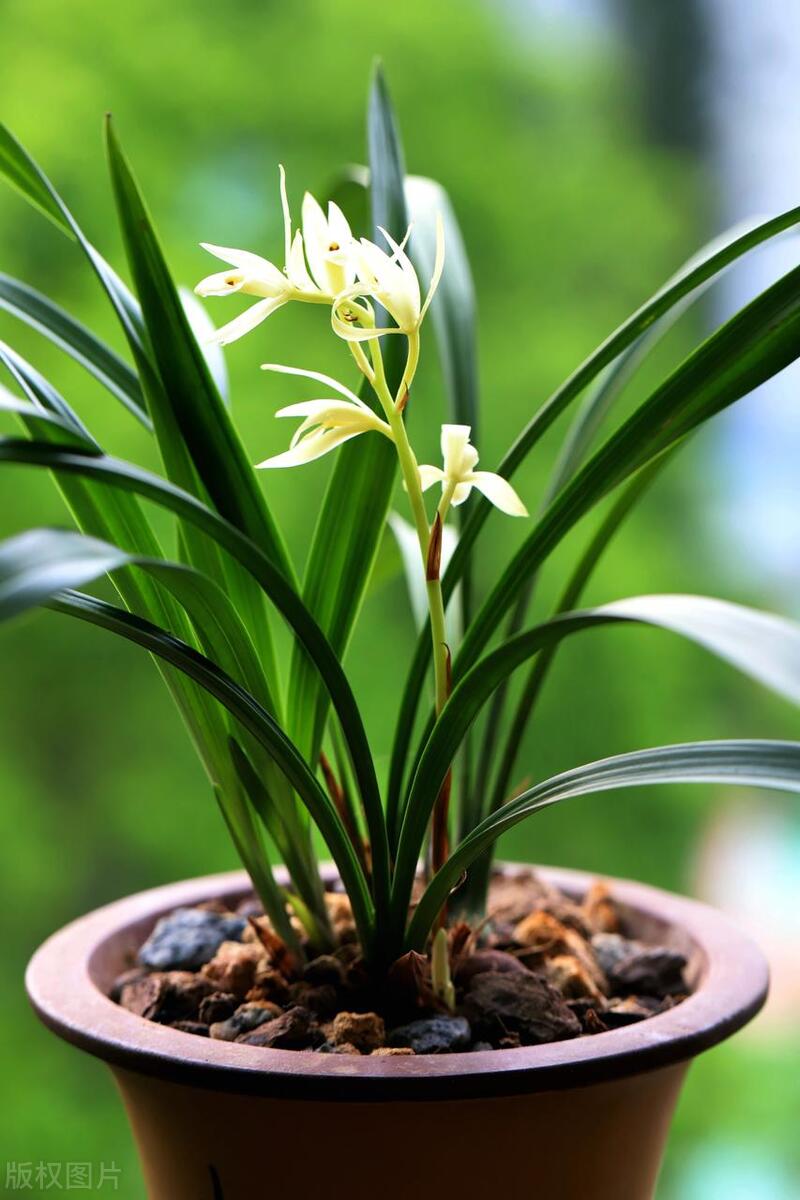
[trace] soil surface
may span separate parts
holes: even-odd
[[[370,978],[361,959],[347,897],[334,891],[325,896],[338,945],[334,951],[297,964],[252,897],[231,913],[220,904],[178,909],[161,919],[138,953],[137,959],[115,982],[110,996],[133,1013],[191,1034],[259,1046],[320,1053],[387,1056],[503,1049],[596,1034],[649,1018],[680,1002],[687,994],[684,956],[670,946],[647,944],[632,937],[608,887],[598,880],[579,903],[541,881],[531,870],[495,878],[491,886],[487,919],[477,929],[460,922],[448,929],[450,968],[456,996],[452,1011],[433,994],[430,958],[411,952],[396,962],[380,985]]]

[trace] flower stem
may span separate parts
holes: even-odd
[[[392,397],[386,381],[378,344],[373,355],[374,381],[373,386],[383,406],[392,432],[418,538],[423,569],[427,571],[431,535],[420,482],[417,461],[410,443],[399,403],[407,387],[408,367],[403,376],[397,397]],[[437,716],[447,700],[447,671],[446,667],[448,651],[445,613],[438,570],[435,578],[426,580],[426,586],[431,627]]]

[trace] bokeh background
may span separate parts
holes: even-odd
[[[124,271],[100,146],[101,115],[110,108],[154,211],[175,274],[189,285],[213,268],[197,244],[202,239],[278,255],[281,241],[276,164],[284,161],[296,207],[305,186],[322,191],[341,163],[364,160],[363,106],[373,57],[382,55],[403,128],[409,169],[441,179],[450,192],[472,257],[481,319],[482,459],[490,468],[530,413],[587,352],[709,237],[739,220],[800,202],[800,16],[793,0],[671,0],[670,5],[623,0],[407,0],[401,5],[262,0],[134,0],[122,6],[87,0],[3,0],[0,113],[52,176],[94,241]],[[179,877],[232,867],[235,860],[199,766],[151,663],[137,651],[56,615],[43,614],[0,630],[0,874],[2,899],[0,1188],[8,1161],[114,1161],[122,1170],[118,1195],[135,1200],[144,1195],[127,1127],[104,1069],[44,1033],[27,1010],[20,981],[28,955],[48,932],[96,904]],[[792,955],[800,928],[800,824],[794,799],[705,788],[655,790],[586,799],[536,818],[506,842],[505,854],[631,876],[705,897],[728,909],[768,947],[775,973],[774,999],[757,1025],[694,1065],[671,1138],[658,1200],[787,1200],[800,1194],[798,974]],[[789,371],[709,428],[665,475],[608,555],[591,588],[591,601],[662,590],[709,593],[798,616],[800,415],[796,372]],[[656,632],[589,634],[564,649],[520,760],[534,776],[649,743],[718,736],[797,736],[797,714],[697,651]],[[282,313],[227,352],[236,414],[255,461],[283,445],[271,416],[287,389],[256,371],[267,358],[338,371],[341,353],[314,310]],[[401,671],[413,637],[396,551],[386,543],[348,662],[377,752],[385,762]],[[0,269],[38,286],[118,345],[102,296],[75,249],[6,189],[0,193]],[[109,450],[155,466],[146,434],[43,340],[0,312],[0,333],[53,379]],[[671,334],[629,396],[642,395],[697,339],[799,256],[788,238],[732,272]],[[266,480],[295,555],[302,562],[329,466],[325,463]],[[37,523],[67,523],[49,480],[10,468],[0,474],[0,535]],[[432,450],[442,405],[436,373],[428,371],[415,391],[417,435]],[[499,520],[481,550],[488,579],[519,533]],[[555,445],[555,434],[517,479],[521,493],[533,504]]]

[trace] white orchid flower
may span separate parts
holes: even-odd
[[[495,473],[475,470],[479,457],[477,449],[470,444],[471,427],[467,425],[443,424],[441,436],[441,446],[444,468],[427,465],[418,467],[422,491],[426,490],[437,482],[441,482],[443,494],[451,493],[450,503],[456,506],[462,504],[468,497],[473,487],[479,491],[499,509],[510,516],[528,516],[527,510],[514,489],[507,480]]]
[[[286,406],[277,412],[278,417],[304,417],[293,437],[288,450],[256,465],[258,469],[298,466],[315,460],[361,433],[375,431],[393,439],[391,427],[349,389],[330,377],[317,372],[273,364],[264,364],[261,369],[307,377],[331,387],[344,398],[328,398],[305,401]]]
[[[414,334],[419,328],[435,295],[444,268],[444,232],[441,217],[437,215],[435,260],[428,292],[423,302],[417,273],[404,248],[412,229],[410,227],[402,243],[397,243],[385,229],[380,230],[391,250],[390,254],[366,238],[352,244],[350,256],[355,266],[357,281],[340,293],[332,306],[332,325],[339,336],[349,341],[365,341],[390,333]],[[395,328],[357,327],[355,320],[359,315],[359,308],[351,303],[359,297],[375,299],[397,323]]]
[[[219,344],[228,344],[249,332],[279,308],[291,300],[331,304],[339,293],[353,284],[356,272],[350,264],[349,253],[354,240],[348,222],[337,205],[330,201],[327,216],[310,192],[305,194],[302,209],[302,229],[293,234],[283,166],[279,170],[284,229],[285,270],[281,270],[270,261],[248,251],[202,243],[203,248],[229,265],[229,270],[212,274],[199,282],[194,291],[202,297],[239,293],[261,297],[257,303],[216,331],[211,340]]]

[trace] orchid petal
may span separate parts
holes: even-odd
[[[332,326],[337,335],[348,341],[359,342],[372,340],[385,335],[403,333],[399,327],[372,328],[364,329],[346,322],[336,314],[332,308]]]
[[[436,221],[436,237],[434,266],[428,291],[420,313],[420,322],[424,318],[434,297],[443,273],[445,258],[444,226],[441,214],[437,212]]]
[[[290,249],[287,267],[287,275],[292,285],[302,291],[311,291],[315,292],[319,290],[307,270],[304,249],[303,235],[297,230]]]
[[[474,456],[466,469],[471,471],[478,459],[477,452],[469,445],[471,430],[470,425],[444,423],[441,429],[440,446],[443,459],[445,472],[452,478],[457,478],[464,474],[463,461],[469,450],[473,450]]]
[[[437,482],[442,482],[445,477],[442,469],[432,465],[419,465],[418,470],[421,489],[423,492],[427,490]]]
[[[256,465],[256,469],[269,469],[303,465],[316,460],[350,439],[361,434],[364,430],[324,430],[309,435],[293,448],[270,458]]]
[[[515,490],[507,480],[493,472],[480,471],[469,474],[465,480],[477,489],[493,504],[501,511],[508,515],[521,517],[528,516],[528,512]]]
[[[330,291],[326,257],[329,240],[328,222],[320,205],[310,192],[305,192],[302,204],[302,216],[303,232],[309,268],[317,287],[324,292]]]
[[[292,233],[291,226],[291,218],[287,192],[285,170],[281,163],[279,166],[279,183],[284,229],[284,242],[285,264],[288,270],[291,254]]]
[[[352,391],[332,377],[319,372],[278,364],[261,364],[261,370],[309,378],[332,388],[352,402],[361,407],[367,407],[361,399]]]
[[[454,489],[451,499],[452,506],[456,507],[467,501],[472,489],[472,484],[468,482],[460,482]]]
[[[243,273],[232,270],[218,272],[204,278],[195,286],[194,291],[196,295],[203,297],[233,294],[241,290],[245,282],[245,277]]]
[[[212,344],[226,345],[238,339],[250,331],[288,301],[288,296],[267,297],[257,302],[218,330],[209,340]]]
[[[208,243],[200,243],[202,248],[223,261],[243,271],[249,276],[257,277],[277,287],[285,287],[286,279],[282,272],[272,263],[260,256],[248,251],[233,248],[218,246]]]

